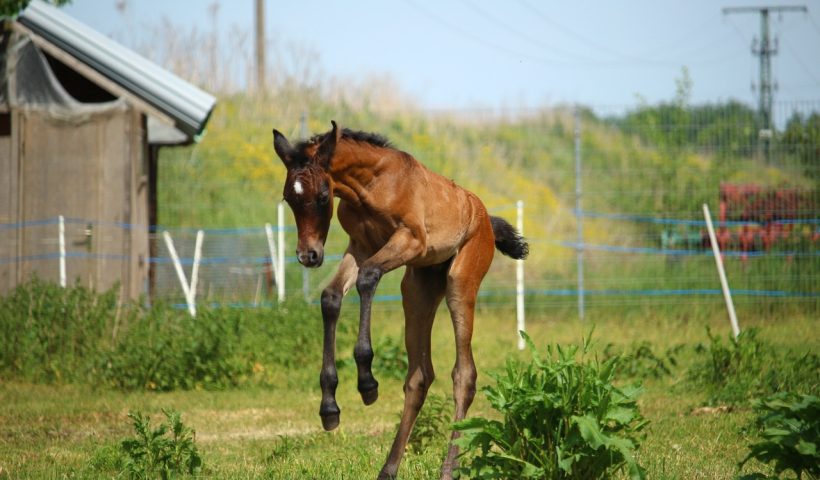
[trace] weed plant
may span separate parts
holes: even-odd
[[[152,479],[159,478],[163,480],[185,475],[195,475],[202,470],[202,461],[195,442],[195,432],[182,423],[180,413],[163,409],[167,421],[152,429],[150,419],[139,412],[131,412],[128,417],[132,419],[136,437],[121,441],[121,448],[125,457],[123,475],[132,480]]]
[[[419,455],[430,449],[443,449],[448,441],[451,430],[451,420],[453,401],[445,396],[436,394],[429,394],[426,399],[424,405],[419,414],[408,441],[408,448],[415,454]]]
[[[92,369],[95,354],[111,340],[110,334],[115,324],[124,315],[117,307],[117,288],[98,294],[80,285],[63,288],[54,283],[44,281],[35,277],[26,283],[18,286],[6,296],[0,297],[0,376],[17,378],[40,383],[52,383],[85,381]]]
[[[707,335],[710,341],[709,346],[699,346],[695,348],[701,355],[701,359],[690,368],[689,377],[695,384],[705,387],[708,394],[707,404],[745,404],[756,398],[786,391],[816,394],[820,388],[820,356],[813,352],[799,353],[789,349],[777,348],[759,338],[759,330],[754,328],[745,329],[736,339],[730,335],[725,343],[707,327]]]
[[[631,478],[645,478],[644,471],[633,456],[639,444],[640,432],[647,423],[640,414],[636,401],[641,391],[637,386],[618,387],[613,384],[619,356],[601,362],[584,359],[589,352],[588,338],[581,350],[576,346],[548,348],[543,359],[527,336],[532,362],[526,365],[509,360],[504,372],[494,375],[495,385],[484,389],[491,406],[504,417],[501,421],[476,417],[457,422],[454,427],[463,435],[455,441],[463,450],[460,474],[470,478],[493,479],[525,478],[530,479],[590,479],[610,478],[614,472],[626,467]]]
[[[739,464],[740,470],[752,458],[764,463],[774,464],[776,477],[771,477],[758,473],[742,476],[743,480],[750,480],[770,478],[778,478],[789,469],[800,479],[804,478],[815,479],[820,478],[820,453],[817,449],[820,445],[820,398],[810,395],[798,395],[784,392],[754,402],[753,406],[758,414],[757,425],[761,439],[750,446],[750,452]]]
[[[18,287],[9,295],[0,299],[0,377],[42,383],[80,383],[126,390],[224,389],[245,385],[302,387],[315,384],[316,373],[301,367],[307,364],[319,365],[321,348],[321,322],[316,309],[297,301],[270,308],[241,309],[201,307],[196,318],[191,318],[186,311],[159,304],[149,308],[137,303],[119,305],[116,288],[104,293],[96,293],[81,286],[62,287],[35,279]],[[396,342],[383,344],[386,354],[379,363],[386,372],[406,372],[406,360]],[[339,333],[340,342],[349,342],[352,337],[351,329],[340,324]]]

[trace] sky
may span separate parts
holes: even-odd
[[[778,50],[772,61],[777,102],[820,101],[820,1],[703,0],[671,1],[665,0],[555,1],[533,0],[345,0],[266,0],[266,32],[270,43],[300,45],[318,53],[319,66],[329,76],[357,80],[380,75],[392,78],[402,93],[429,109],[538,107],[577,102],[602,109],[634,106],[640,99],[652,103],[672,100],[684,66],[692,79],[691,103],[701,104],[736,99],[755,106],[759,58],[751,53],[753,40],[760,37],[761,17],[758,13],[722,14],[722,7],[805,5],[809,12],[772,13],[771,34],[778,39]],[[212,5],[218,3],[217,21],[222,31],[244,31],[252,38],[254,0],[74,0],[64,11],[114,38],[137,42],[165,17],[183,28],[197,26],[206,29],[213,24]],[[115,7],[124,2],[124,15]]]

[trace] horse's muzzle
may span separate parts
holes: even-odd
[[[297,250],[297,258],[299,262],[304,266],[310,268],[316,268],[322,265],[323,261],[323,249],[318,249],[309,248],[302,251]]]

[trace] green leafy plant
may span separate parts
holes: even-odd
[[[156,428],[151,427],[149,418],[138,412],[130,412],[128,416],[132,419],[136,437],[121,441],[121,447],[126,457],[122,473],[130,479],[150,479],[157,478],[166,479],[181,475],[196,475],[202,470],[202,461],[195,443],[195,432],[181,422],[181,416],[178,412],[163,410],[168,423],[162,423]]]
[[[656,353],[651,343],[646,340],[632,345],[625,351],[621,351],[612,343],[607,344],[603,351],[604,360],[617,356],[621,357],[618,363],[618,374],[631,378],[660,378],[672,375],[672,370],[678,366],[678,356],[685,345],[679,344],[668,349],[662,354]]]
[[[779,349],[763,341],[759,336],[759,330],[754,328],[745,329],[736,339],[730,335],[726,344],[707,327],[707,335],[710,341],[708,347],[701,346],[695,349],[705,357],[690,369],[689,376],[694,382],[705,387],[708,394],[707,403],[714,404],[723,403],[734,404],[745,403],[755,398],[783,391],[794,391],[800,393],[816,393],[820,385],[820,356],[812,352],[801,353],[790,350]]]
[[[200,388],[219,389],[238,385],[240,376],[247,374],[251,368],[248,362],[238,357],[237,316],[222,316],[219,311],[202,309],[196,318],[192,318],[185,312],[164,308],[155,308],[125,330],[113,349],[102,353],[99,370],[99,374],[108,385],[123,389],[143,389],[163,391]]]
[[[754,402],[754,408],[759,415],[757,421],[762,440],[750,445],[750,452],[739,464],[740,470],[752,458],[764,463],[773,464],[778,479],[784,471],[792,470],[800,480],[805,476],[810,479],[820,478],[820,453],[817,448],[820,444],[820,398],[810,395],[800,395],[784,392]],[[741,478],[748,479],[768,478],[760,474],[751,474]]]
[[[115,320],[121,320],[130,313],[117,307],[117,287],[103,293],[97,293],[80,285],[75,285],[64,288],[53,282],[46,282],[36,277],[18,286],[0,300],[0,374],[41,383],[59,383],[86,380],[90,374],[96,354],[110,342],[109,333]]]
[[[619,357],[612,357],[601,363],[583,358],[589,353],[589,338],[585,342],[580,352],[577,346],[548,348],[545,358],[540,356],[529,338],[525,336],[533,358],[528,365],[508,361],[505,372],[494,375],[497,384],[484,389],[491,406],[503,415],[503,421],[473,417],[456,423],[454,428],[462,434],[455,442],[463,449],[460,473],[470,478],[493,479],[523,478],[532,479],[591,479],[608,478],[615,472],[625,467],[633,479],[645,478],[644,469],[635,461],[634,453],[639,444],[639,433],[646,424],[635,403],[642,389],[636,386],[617,387],[613,383]]]
[[[406,352],[404,347],[399,340],[391,336],[386,336],[378,339],[373,346],[374,356],[372,367],[375,375],[401,380],[405,378],[408,368],[408,361]],[[337,368],[355,368],[355,362],[354,357],[350,356],[337,360]]]
[[[429,394],[417,418],[407,445],[414,454],[421,454],[430,448],[444,446],[451,426],[451,408],[453,404],[451,400],[444,396],[435,394]]]

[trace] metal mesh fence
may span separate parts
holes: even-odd
[[[723,299],[703,219],[702,204],[710,206],[731,288],[740,311],[767,312],[775,317],[796,310],[817,314],[820,302],[820,115],[820,102],[776,105],[773,132],[761,132],[755,112],[739,104],[685,108],[673,105],[619,109],[527,111],[507,112],[452,112],[431,114],[427,136],[408,135],[409,142],[395,142],[431,168],[471,188],[483,198],[491,213],[515,223],[515,200],[524,200],[524,232],[531,244],[531,257],[525,265],[527,311],[575,315],[582,304],[588,314],[615,308],[723,308]],[[274,277],[264,227],[272,210],[249,208],[246,227],[218,229],[205,224],[197,291],[197,303],[256,305],[276,302]],[[307,272],[294,261],[295,231],[289,211],[285,225],[286,295],[316,301],[323,286],[330,279],[346,245],[347,237],[334,220],[326,249],[325,266]],[[9,253],[0,264],[40,263],[39,274],[47,278],[57,275],[56,227],[47,219],[42,224],[4,225],[3,230],[22,229],[27,242],[37,246],[25,259]],[[480,307],[515,310],[515,262],[498,255],[481,289]],[[182,305],[187,301],[159,230],[149,232],[156,252],[152,262],[153,299]],[[68,247],[68,276],[103,266],[88,263],[122,261],[104,251],[86,252],[80,243]],[[189,279],[197,228],[168,228]],[[399,272],[385,277],[376,295],[381,308],[399,309]],[[70,222],[69,229],[93,229],[101,235],[112,229],[149,228],[145,226],[98,225],[93,218]],[[441,144],[461,126],[478,134],[456,147]],[[454,169],[439,158],[466,158],[476,169]],[[178,214],[203,207],[192,204],[159,205]],[[219,189],[244,189],[220,179]]]

